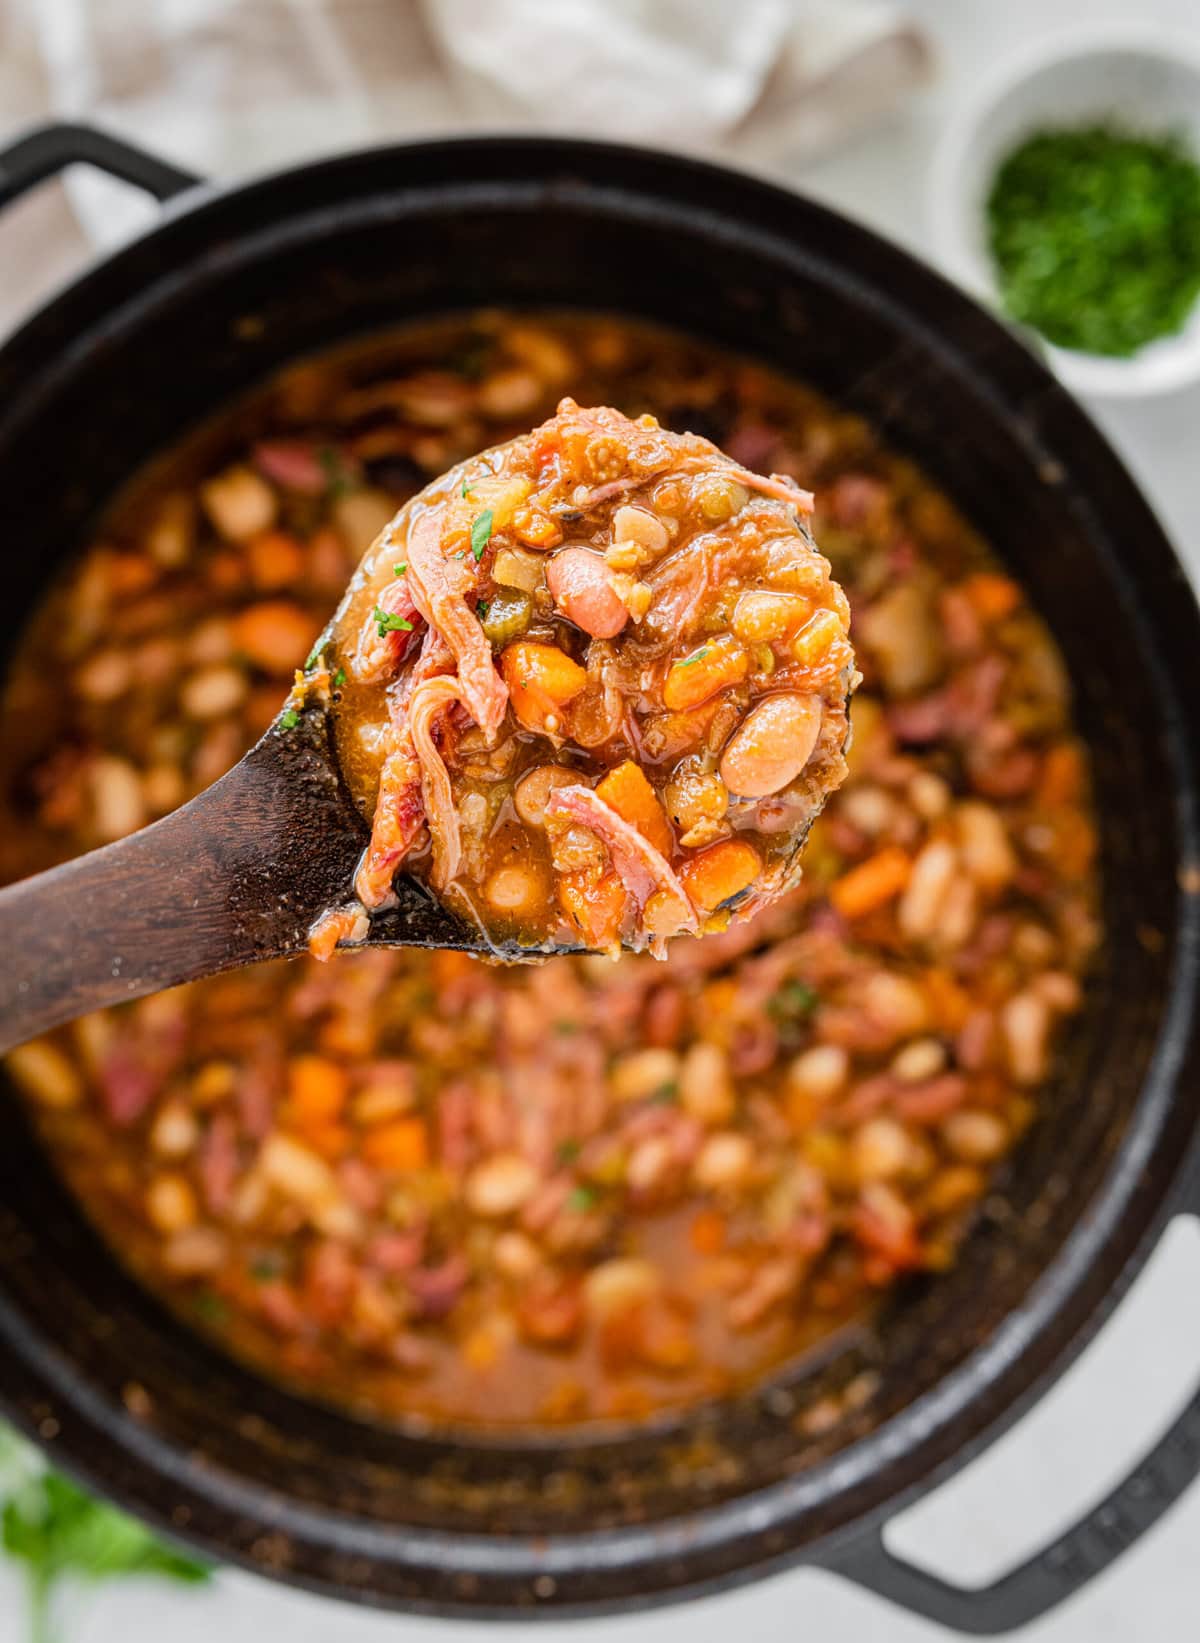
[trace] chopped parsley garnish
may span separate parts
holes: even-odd
[[[1061,347],[1116,357],[1128,357],[1154,339],[1182,330],[1200,295],[1200,164],[1185,142],[1172,135],[1154,136],[1110,123],[1036,130],[1007,155],[996,171],[986,205],[988,236],[1001,297],[1010,315]]]
[[[565,1202],[566,1209],[573,1213],[584,1213],[593,1208],[598,1200],[598,1195],[595,1189],[582,1183],[572,1189]]]
[[[279,723],[281,730],[290,731],[299,723],[300,716],[297,710],[293,708],[287,708],[280,716]]]
[[[316,641],[304,664],[304,671],[308,671],[315,667],[320,660],[326,644],[326,640],[323,636]]]
[[[450,362],[458,374],[471,381],[477,380],[483,375],[492,351],[491,339],[486,337],[467,338],[462,346],[452,358]]]
[[[461,487],[460,494],[464,499],[471,495],[471,488],[469,480],[469,476],[464,476]]]
[[[335,688],[339,688],[345,684],[346,680],[346,673],[344,667],[339,667],[334,676],[332,682]]]
[[[14,1439],[3,1438],[4,1502],[2,1520],[2,1545],[10,1558],[25,1565],[30,1597],[30,1643],[49,1643],[55,1635],[53,1602],[63,1578],[96,1582],[126,1575],[153,1575],[190,1583],[204,1582],[211,1571],[203,1564],[160,1542],[147,1527],[107,1503],[94,1499],[69,1480],[50,1470],[39,1471],[36,1458]]]
[[[564,1166],[571,1164],[578,1158],[581,1148],[580,1142],[572,1137],[562,1141],[558,1146],[555,1154],[557,1163]]]
[[[482,599],[477,602],[476,611],[480,619],[486,618],[490,607],[490,602]]]
[[[480,560],[492,533],[493,525],[493,510],[487,509],[477,516],[472,525],[470,536],[471,551],[476,562]]]
[[[257,1282],[269,1282],[280,1277],[283,1271],[283,1262],[277,1254],[265,1254],[256,1258],[250,1263],[249,1270],[251,1277]]]
[[[690,667],[696,664],[707,656],[710,652],[711,646],[704,645],[682,660],[677,664],[681,667]]]
[[[408,567],[406,561],[402,561],[395,564],[393,568],[393,575],[398,578],[406,573]]]
[[[767,1012],[775,1023],[786,1047],[798,1042],[805,1025],[820,1001],[818,993],[806,983],[794,978],[785,982],[767,1002]]]
[[[577,1033],[580,1029],[579,1024],[574,1021],[566,1019],[558,1019],[553,1024],[553,1029],[558,1035],[567,1036]]]
[[[674,1081],[666,1081],[655,1089],[649,1098],[651,1103],[655,1105],[670,1105],[675,1103],[678,1098],[678,1084]]]
[[[383,637],[390,632],[399,631],[408,632],[412,631],[413,625],[409,620],[402,616],[385,611],[377,604],[373,614],[379,637]]]
[[[204,1290],[197,1295],[194,1302],[194,1309],[197,1315],[209,1324],[220,1327],[228,1320],[229,1310],[227,1303],[221,1296],[210,1290]]]
[[[323,446],[317,453],[319,462],[325,474],[327,493],[330,499],[336,499],[344,495],[352,488],[353,477],[345,465],[339,452],[333,446]]]

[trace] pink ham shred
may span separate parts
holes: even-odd
[[[677,930],[696,934],[698,919],[682,883],[665,858],[637,829],[586,786],[560,787],[552,792],[546,806],[547,815],[560,815],[587,828],[598,836],[606,846],[619,877],[642,909],[653,893],[664,891],[678,906],[682,917]]]
[[[495,738],[505,718],[509,693],[495,666],[491,647],[477,616],[465,598],[475,584],[467,561],[448,562],[442,550],[442,510],[426,508],[418,513],[408,532],[405,544],[408,566],[406,580],[420,614],[444,639],[454,657],[461,686],[463,705],[490,741]]]
[[[153,1068],[118,1046],[109,1052],[99,1069],[99,1096],[105,1114],[113,1124],[122,1127],[132,1124],[143,1115],[159,1089],[159,1080]]]
[[[406,577],[401,577],[385,588],[378,598],[378,609],[389,615],[400,617],[411,624],[411,629],[393,629],[380,634],[377,619],[373,612],[365,618],[349,667],[350,676],[363,683],[371,683],[395,674],[423,627],[423,621],[408,587]]]
[[[355,891],[363,907],[372,912],[390,903],[394,875],[420,835],[426,820],[421,764],[413,738],[410,716],[412,697],[422,683],[441,674],[453,662],[449,648],[433,629],[426,630],[421,653],[404,681],[404,688],[392,698],[393,744],[382,767],[370,843],[356,874]]]
[[[261,473],[278,485],[305,495],[321,496],[329,489],[330,473],[321,460],[320,449],[313,441],[280,439],[260,442],[254,446],[253,462]],[[340,468],[344,463],[340,453],[336,453]]]
[[[461,834],[449,773],[432,733],[434,723],[441,713],[456,703],[466,704],[466,693],[460,678],[448,675],[425,681],[414,690],[409,710],[409,729],[420,767],[424,812],[435,845],[436,861],[434,877],[437,888],[444,888],[456,878],[461,860]]]
[[[794,506],[800,512],[807,515],[813,512],[815,501],[813,493],[802,489],[784,475],[763,476],[742,468],[735,467],[728,470],[729,476],[751,490]]]

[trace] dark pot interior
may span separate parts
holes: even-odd
[[[0,1391],[23,1420],[112,1493],[218,1553],[348,1595],[420,1606],[498,1608],[535,1601],[581,1605],[668,1594],[814,1549],[835,1530],[887,1507],[969,1446],[1079,1342],[1159,1213],[1196,1121],[1195,1083],[1179,1076],[1191,1045],[1190,957],[1176,872],[1195,856],[1197,618],[1181,573],[1146,507],[1091,425],[1015,340],[921,267],[823,210],[722,172],[603,147],[497,142],[441,145],[332,162],[181,211],[49,308],[0,355],[0,468],[9,587],[5,640],[108,496],[151,452],[283,361],[347,336],[455,307],[495,304],[583,305],[652,317],[766,359],[861,412],[948,490],[1029,588],[1067,655],[1098,781],[1107,936],[1088,999],[1035,1127],[952,1273],[903,1296],[873,1338],[774,1387],[663,1427],[587,1442],[460,1444],[362,1426],[277,1391],[191,1336],[122,1274],[57,1184],[11,1099],[0,1106]],[[866,1362],[881,1376],[874,1400],[822,1438],[798,1437],[791,1418],[815,1382],[843,1380]]]

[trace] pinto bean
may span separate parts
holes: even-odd
[[[958,858],[955,849],[948,841],[935,839],[925,846],[914,861],[908,883],[900,903],[898,917],[901,930],[912,939],[925,939],[933,933],[943,901],[957,872]]]
[[[822,709],[820,698],[787,692],[769,696],[753,707],[727,745],[720,764],[720,774],[730,792],[742,797],[766,797],[789,785],[801,773],[812,754],[820,732]]]
[[[722,1131],[712,1135],[704,1144],[693,1166],[693,1177],[699,1187],[711,1190],[736,1188],[744,1184],[754,1165],[754,1146],[748,1137],[736,1131]]]
[[[679,1077],[680,1104],[688,1114],[706,1124],[728,1123],[732,1119],[735,1108],[735,1097],[726,1052],[715,1044],[700,1042],[692,1045],[685,1054]]]
[[[531,1197],[539,1182],[538,1172],[532,1163],[520,1154],[510,1152],[496,1154],[476,1166],[467,1179],[465,1193],[468,1205],[476,1214],[498,1218],[514,1213]]]
[[[942,1124],[942,1135],[947,1147],[958,1159],[970,1164],[988,1163],[998,1158],[1008,1149],[1011,1137],[1008,1127],[1000,1117],[991,1112],[967,1109],[950,1114]]]
[[[155,1177],[147,1190],[145,1203],[146,1213],[153,1226],[160,1232],[170,1234],[182,1231],[194,1224],[198,1211],[195,1193],[187,1179],[177,1172],[166,1172]]]
[[[244,699],[247,689],[247,680],[241,669],[226,665],[213,665],[190,675],[184,680],[180,693],[180,705],[187,716],[200,721],[221,718],[234,711]]]
[[[844,1087],[849,1075],[849,1057],[847,1051],[839,1045],[826,1044],[815,1046],[795,1058],[788,1069],[788,1081],[792,1089],[818,1102],[830,1099]]]
[[[711,842],[725,831],[724,822],[729,802],[729,792],[720,776],[704,768],[703,760],[694,754],[682,759],[666,783],[663,795],[669,816],[679,830],[681,844],[686,848],[695,848]]]
[[[595,638],[612,638],[622,631],[629,619],[629,613],[613,585],[610,572],[601,556],[587,548],[569,547],[555,554],[546,569],[546,581],[557,607],[569,620]]]
[[[963,863],[971,877],[985,891],[996,892],[1010,882],[1017,869],[1017,861],[1001,816],[992,806],[978,801],[965,801],[956,807],[954,819],[957,826]]]
[[[584,1295],[590,1311],[602,1317],[645,1300],[656,1292],[661,1282],[659,1272],[649,1261],[634,1257],[610,1259],[595,1267],[584,1281]]]
[[[850,1164],[856,1180],[860,1183],[893,1179],[905,1171],[911,1149],[908,1133],[901,1124],[883,1114],[865,1121],[855,1132],[850,1142]]]
[[[484,887],[484,895],[489,905],[499,913],[532,917],[545,902],[547,887],[543,876],[532,863],[510,863],[499,868],[490,875]]]
[[[243,542],[273,526],[278,508],[278,499],[274,490],[263,477],[246,465],[235,465],[204,484],[200,492],[202,504],[218,533],[228,541]]]
[[[920,1083],[937,1075],[944,1069],[946,1062],[946,1052],[940,1041],[930,1037],[913,1040],[896,1053],[891,1064],[891,1070],[902,1082],[911,1084]]]
[[[540,828],[545,825],[545,806],[554,788],[578,783],[578,773],[557,765],[545,765],[532,768],[521,777],[514,790],[513,800],[519,819],[528,826]]]
[[[1016,995],[1005,1004],[1001,1013],[1001,1023],[1010,1070],[1019,1084],[1032,1085],[1039,1083],[1045,1076],[1048,1058],[1048,1036],[1051,1023],[1050,1007],[1042,996],[1031,990]]]
[[[76,1106],[81,1102],[84,1092],[83,1082],[74,1064],[64,1052],[47,1039],[33,1040],[10,1051],[6,1059],[7,1070],[14,1076],[24,1092],[45,1108],[62,1109]]]

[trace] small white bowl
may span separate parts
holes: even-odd
[[[938,145],[931,168],[929,208],[933,256],[946,273],[995,308],[1001,305],[986,240],[986,198],[998,165],[1023,139],[1037,131],[1107,119],[1140,132],[1182,134],[1200,159],[1200,50],[1196,42],[1136,25],[1111,25],[1053,38],[1002,66],[949,122]],[[1107,397],[1145,395],[1173,391],[1200,378],[1200,306],[1198,302],[1184,330],[1149,344],[1127,359],[1060,349],[1038,339],[1047,360],[1063,382],[1080,393]]]

